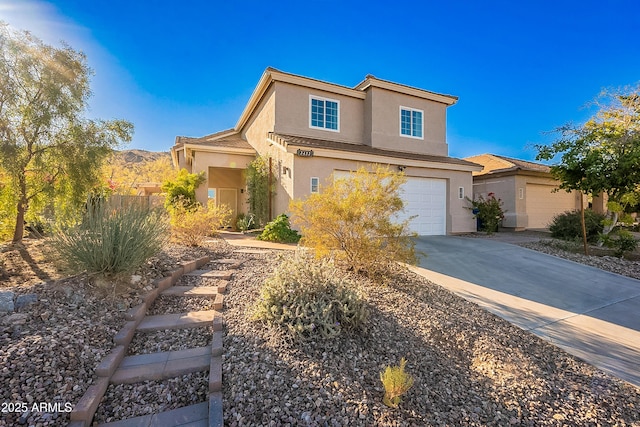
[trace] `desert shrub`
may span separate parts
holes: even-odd
[[[494,193],[489,192],[486,199],[481,195],[473,200],[467,198],[467,201],[472,205],[470,208],[474,214],[474,218],[479,219],[480,227],[480,231],[484,231],[490,234],[498,230],[498,228],[504,218],[503,203],[500,198],[496,198]]]
[[[638,243],[634,236],[629,232],[625,230],[619,230],[613,234],[601,235],[601,238],[605,246],[615,249],[614,255],[618,257],[622,257],[626,252],[632,252],[638,247]]]
[[[147,259],[160,251],[166,239],[168,228],[166,218],[158,211],[136,204],[111,210],[105,202],[94,202],[89,204],[82,220],[78,225],[55,232],[50,239],[50,245],[57,257],[59,263],[62,268],[72,272],[86,272],[91,275],[109,279],[114,279],[134,271],[144,263]]]
[[[581,215],[579,210],[565,212],[554,217],[549,227],[552,237],[558,238],[566,240],[582,239]],[[602,225],[605,218],[604,215],[596,213],[591,210],[584,210],[587,239],[591,242],[596,242],[602,230]]]
[[[255,228],[255,216],[252,214],[246,215],[243,213],[237,214],[236,223],[236,228],[243,233],[251,229]]]
[[[303,245],[313,248],[318,257],[333,256],[342,264],[355,271],[375,276],[389,271],[390,265],[397,261],[416,263],[415,243],[412,239],[416,234],[409,231],[409,220],[396,221],[396,215],[404,210],[403,200],[400,196],[401,185],[407,181],[403,174],[393,172],[387,167],[377,166],[372,173],[362,167],[349,177],[336,179],[322,187],[322,192],[312,194],[305,200],[298,200],[291,203],[290,208],[296,224],[300,226]]]
[[[171,237],[173,241],[189,246],[200,246],[206,237],[215,235],[218,229],[224,226],[229,222],[232,213],[230,209],[225,205],[216,206],[214,201],[210,200],[206,208],[198,203],[192,206],[189,201],[182,202],[178,200],[169,209],[171,229]]]
[[[267,224],[261,234],[257,236],[258,240],[286,243],[296,243],[300,240],[300,236],[297,231],[291,229],[289,219],[286,214],[281,214],[275,219]]]
[[[367,319],[366,303],[360,294],[353,290],[353,286],[329,260],[318,261],[299,251],[294,258],[285,260],[281,263],[272,276],[268,278],[261,290],[260,297],[254,311],[254,319],[283,328],[287,333],[295,339],[303,340],[311,338],[332,338],[338,336],[344,330],[358,330]]]
[[[181,169],[178,174],[175,180],[169,180],[164,182],[162,186],[162,191],[166,193],[165,206],[168,209],[172,207],[183,207],[188,209],[195,208],[198,203],[196,199],[195,191],[206,179],[203,172],[198,174],[189,173],[186,169]]]
[[[385,392],[383,399],[383,403],[388,406],[396,409],[401,401],[401,396],[403,395],[413,386],[414,382],[412,376],[405,372],[406,360],[402,358],[399,366],[387,366],[384,372],[380,372],[380,378],[384,388]]]

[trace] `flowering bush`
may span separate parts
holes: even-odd
[[[503,203],[500,198],[496,198],[494,192],[489,192],[486,198],[481,195],[474,200],[467,198],[467,200],[473,205],[467,209],[473,210],[474,218],[479,219],[480,231],[485,231],[490,234],[497,230],[501,222],[504,218],[504,212],[502,208]]]

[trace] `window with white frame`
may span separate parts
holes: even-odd
[[[318,193],[319,191],[319,178],[317,177],[311,177],[310,182],[310,192],[313,193]]]
[[[421,110],[400,106],[400,135],[414,138],[423,139],[423,111]]]
[[[339,132],[339,101],[337,100],[322,98],[314,96],[310,96],[310,128],[317,128]]]

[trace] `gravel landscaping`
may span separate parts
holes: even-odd
[[[156,331],[143,333],[139,332],[135,334],[128,348],[128,355],[145,354],[160,352],[183,350],[199,347],[210,346],[213,332],[213,327],[207,325],[207,327]]]
[[[13,248],[5,246],[0,253],[2,263],[5,267],[0,285],[0,293],[13,292],[16,298],[35,294],[37,301],[9,313],[0,313],[0,405],[0,426],[29,425],[37,426],[68,425],[69,412],[96,379],[95,368],[114,346],[113,337],[125,323],[124,314],[128,308],[139,303],[141,294],[152,288],[151,281],[176,268],[179,262],[207,255],[217,259],[227,253],[226,245],[220,244],[213,248],[189,248],[178,246],[169,246],[137,271],[129,293],[115,297],[97,293],[88,277],[82,275],[60,280],[61,275],[47,260],[46,249],[42,240],[26,240],[25,245]],[[56,410],[34,410],[34,405],[48,404]]]
[[[169,296],[161,295],[156,299],[151,307],[147,311],[147,315],[154,315],[171,314],[184,313],[190,311],[214,310],[214,298],[206,297],[191,297]]]
[[[94,417],[94,422],[103,423],[161,412],[195,404],[205,402],[208,396],[208,372],[198,372],[162,381],[147,381],[135,384],[128,384],[110,385],[107,389],[105,396]]]
[[[352,277],[368,303],[370,317],[364,331],[328,341],[292,342],[281,332],[252,320],[252,309],[265,279],[288,253],[234,254],[223,241],[206,248],[171,247],[136,274],[142,277],[131,294],[114,300],[93,296],[87,279],[81,276],[64,281],[18,286],[13,282],[11,289],[19,294],[38,293],[39,301],[16,312],[28,316],[0,326],[0,402],[69,402],[75,405],[95,376],[92,371],[112,346],[112,337],[123,324],[123,311],[139,302],[138,294],[155,278],[174,268],[179,261],[209,255],[213,258],[233,257],[246,260],[230,282],[225,296],[223,386],[225,426],[330,426],[517,425],[528,426],[595,425],[640,426],[640,390],[595,369],[559,349],[406,270],[397,269],[385,284],[376,284],[360,277]],[[110,386],[94,421],[102,422],[172,409],[206,400],[207,373],[196,373],[170,380],[133,385]],[[212,336],[210,328],[136,334],[129,355],[208,345]],[[402,356],[408,360],[407,369],[416,382],[396,411],[381,404],[383,389],[378,374],[389,364],[398,364]],[[65,412],[1,413],[0,425],[67,425],[69,416]],[[154,304],[173,311],[172,298],[161,297]],[[198,279],[185,276],[177,285],[196,285]],[[7,322],[8,316],[0,316],[0,322]]]
[[[640,390],[593,368],[557,348],[462,299],[406,271],[398,270],[387,284],[378,285],[357,277],[357,287],[366,294],[371,314],[365,331],[357,335],[346,335],[331,341],[292,343],[277,331],[251,320],[251,310],[264,279],[277,264],[277,258],[267,255],[254,255],[232,281],[226,299],[225,319],[226,327],[223,393],[225,423],[231,426],[268,425],[497,425],[616,425],[625,426],[640,425]],[[378,374],[389,364],[398,364],[401,357],[408,359],[407,371],[415,377],[415,384],[396,411],[381,404],[383,391]]]
[[[583,254],[574,252],[568,249],[576,250],[571,243],[561,241],[553,239],[545,239],[538,242],[521,243],[520,246],[535,250],[583,264],[592,266],[601,269],[640,280],[640,261],[631,260],[609,256],[599,256],[591,255],[587,256]]]

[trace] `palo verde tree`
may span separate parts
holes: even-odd
[[[577,190],[585,194],[607,193],[611,206],[622,204],[625,194],[635,191],[640,182],[640,86],[614,92],[604,91],[595,103],[599,108],[598,112],[582,126],[565,125],[557,130],[560,135],[560,139],[549,145],[536,145],[538,151],[537,160],[551,160],[560,156],[558,163],[551,167],[551,172],[560,182],[560,188],[567,190]],[[605,234],[611,230],[617,221],[619,209],[610,209],[609,225],[604,230]],[[585,254],[588,250],[584,228],[584,206],[582,206],[582,219]]]
[[[91,120],[84,117],[90,95],[89,78],[92,73],[83,54],[66,45],[55,47],[46,44],[28,32],[19,32],[0,22],[0,166],[6,177],[3,196],[14,202],[9,205],[3,204],[2,209],[10,209],[15,215],[13,242],[20,242],[23,237],[25,219],[30,212],[30,206],[42,205],[45,198],[49,204],[57,199],[59,208],[66,209],[82,206],[90,189],[98,184],[103,160],[121,143],[130,141],[133,127],[131,123],[120,120],[109,121]]]

